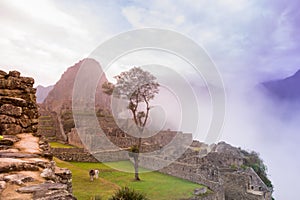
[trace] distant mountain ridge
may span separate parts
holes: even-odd
[[[268,93],[272,95],[274,97],[280,100],[290,101],[292,102],[296,102],[300,100],[300,70],[298,70],[295,74],[286,78],[277,80],[274,80],[262,83],[263,87],[267,89]]]
[[[54,87],[53,85],[45,87],[41,85],[38,85],[36,89],[37,89],[36,95],[37,99],[37,103],[43,103],[45,99],[48,95],[49,93]]]

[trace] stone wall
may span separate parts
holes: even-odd
[[[248,170],[242,171],[229,169],[221,170],[221,176],[224,183],[226,194],[226,199],[233,199],[254,200],[270,200],[271,198],[271,191],[270,191],[266,188],[261,188],[265,185],[261,183],[259,183],[261,180],[251,167]]]
[[[33,133],[37,132],[38,116],[38,112],[36,102],[36,97],[35,95],[36,89],[33,89],[34,79],[27,77],[21,77],[19,72],[15,71],[12,71],[7,74],[6,72],[0,70],[0,129],[3,134],[15,135],[21,133]]]
[[[107,150],[109,151],[94,152],[93,155],[83,148],[52,148],[51,152],[52,152],[54,156],[62,160],[66,161],[87,162],[111,162],[125,160],[129,160],[128,153],[123,151],[113,151]]]
[[[142,139],[143,147],[142,151],[147,151],[147,152],[156,150],[166,145],[171,142],[174,137],[179,135],[179,136],[187,138],[192,141],[192,134],[182,133],[183,132],[169,131],[162,131],[151,137]],[[126,134],[119,129],[115,128],[110,128],[113,130],[109,130],[109,128],[104,128],[102,127],[105,133],[105,137],[109,138],[110,142],[121,148],[125,148],[130,147],[137,144],[137,140],[130,136],[131,135]],[[70,132],[66,134],[68,138],[68,143],[74,146],[84,148],[84,146],[77,132],[77,128],[72,128]],[[104,120],[102,119],[102,121],[106,121]],[[103,127],[103,122],[102,125]]]
[[[64,141],[64,139],[61,133],[60,127],[59,125],[58,118],[56,113],[45,109],[44,106],[45,105],[39,105],[39,115],[40,113],[39,119],[38,130],[38,134],[42,135],[46,137],[47,141]]]
[[[153,169],[157,169],[158,167],[167,165],[167,166],[158,170],[159,172],[173,176],[191,181],[195,183],[201,184],[206,186],[213,191],[213,193],[208,195],[209,196],[198,198],[200,199],[204,198],[205,199],[224,200],[225,199],[224,195],[225,193],[222,184],[219,183],[205,178],[206,174],[206,172],[202,172],[198,170],[199,166],[195,165],[191,165],[183,163],[177,162],[173,162],[169,165],[165,164],[165,160],[147,156],[140,156],[139,160],[140,162],[140,166],[149,168],[150,170],[152,165]]]
[[[87,162],[100,162],[86,150],[82,148],[52,148],[51,151],[53,155],[61,160],[66,161]]]
[[[0,125],[2,138],[0,140],[0,199],[11,200],[20,199],[29,200],[44,200],[57,199],[72,200],[76,199],[72,194],[72,174],[70,170],[66,169],[58,168],[52,160],[52,156],[48,142],[37,133],[38,117],[38,107],[36,103],[35,90],[33,87],[34,82],[33,78],[21,77],[19,72],[13,71],[7,73],[0,70]]]

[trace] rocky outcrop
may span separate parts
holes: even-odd
[[[76,199],[72,194],[72,175],[70,170],[58,168],[52,160],[52,156],[48,143],[37,133],[38,117],[38,107],[36,103],[35,90],[33,87],[34,80],[31,78],[21,77],[19,72],[15,71],[7,73],[0,70],[0,125],[1,129],[0,150],[0,199],[12,200],[19,199],[29,200],[30,199],[40,200],[51,199]]]

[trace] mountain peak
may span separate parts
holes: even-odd
[[[95,60],[91,58],[86,58],[82,60],[81,60],[70,67],[64,72],[59,81],[55,84],[54,88],[50,91],[44,102],[45,105],[52,110],[57,111],[61,109],[63,105],[70,106],[72,105],[72,98],[74,82],[80,67],[83,63],[88,66],[93,66],[97,65],[100,69],[101,68],[100,63]],[[103,93],[102,90],[102,84],[108,80],[104,74],[100,79],[99,84],[96,93],[96,102],[100,105],[96,105],[103,108],[108,108],[110,104],[110,97]]]
[[[36,93],[37,99],[37,103],[43,103],[45,99],[48,95],[51,90],[52,90],[54,86],[53,85],[51,86],[47,86],[45,87],[41,85],[39,85],[36,87],[37,91]]]

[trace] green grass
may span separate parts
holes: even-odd
[[[50,146],[50,147],[55,148],[76,148],[74,146],[66,144],[64,144],[57,142],[49,142]]]
[[[113,169],[102,163],[88,163],[70,162],[66,162],[56,159],[55,160],[59,167],[71,169],[73,176],[72,180],[73,186],[73,194],[80,200],[87,200],[99,194],[104,200],[110,197],[120,188],[126,186],[135,190],[146,194],[149,199],[154,200],[173,200],[191,197],[194,189],[203,187],[202,185],[196,184],[185,180],[155,172],[148,172],[144,169],[140,169],[140,172],[146,172],[144,173],[140,173],[140,177],[143,181],[134,181],[132,173],[128,173],[114,169],[115,168],[127,170],[134,169],[131,163],[127,161],[113,162],[108,164],[113,167]],[[100,177],[92,183],[89,179],[88,173],[90,169],[100,169]]]

